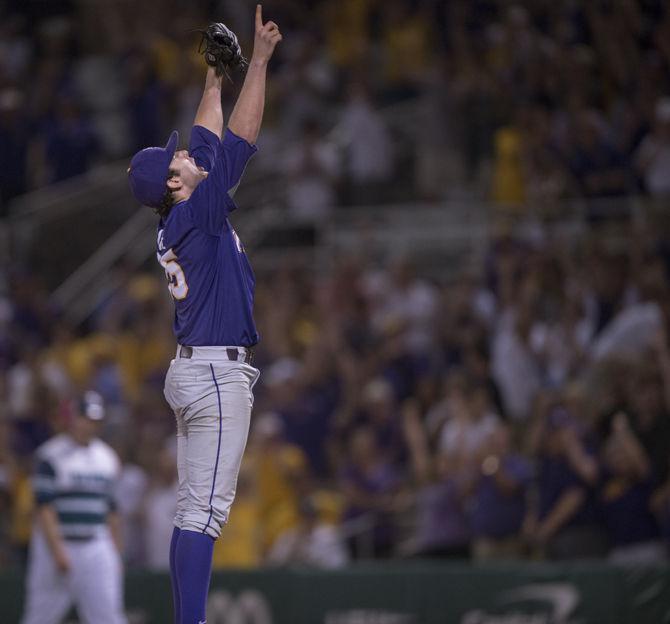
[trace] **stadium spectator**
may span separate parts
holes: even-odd
[[[533,400],[540,388],[541,379],[537,359],[530,343],[533,318],[532,302],[527,295],[525,299],[521,299],[516,306],[503,312],[494,338],[492,350],[492,371],[493,377],[501,392],[506,413],[515,420],[526,420],[529,416]]]
[[[472,534],[472,557],[477,560],[520,558],[523,553],[523,545],[520,539],[520,533],[526,510],[526,501],[533,474],[529,460],[512,448],[510,427],[499,424],[495,431],[490,434],[486,444],[477,455],[480,465],[476,466],[471,481],[468,485],[471,499],[470,519]]]
[[[267,513],[264,520],[261,516],[261,505],[268,502],[260,500],[257,482],[261,475],[256,472],[256,464],[261,459],[252,452],[247,454],[239,475],[236,492],[236,504],[234,512],[229,517],[225,528],[227,539],[215,541],[212,564],[213,569],[234,568],[252,568],[261,565],[265,548],[264,539],[273,544],[274,539],[270,539],[266,534],[272,519]],[[276,534],[281,530],[286,519],[277,525],[272,524],[272,529]],[[289,517],[289,523],[293,522],[295,518]],[[271,496],[276,496],[272,491]]]
[[[432,327],[436,317],[438,298],[437,289],[428,281],[418,276],[409,258],[400,256],[392,261],[389,271],[378,271],[367,276],[365,288],[372,304],[372,327],[378,332],[388,331],[399,337],[399,347],[411,354],[419,354],[428,347],[432,339]]]
[[[630,412],[630,425],[644,449],[648,459],[653,476],[660,481],[664,481],[668,474],[667,458],[670,454],[670,418],[664,400],[664,388],[656,370],[641,366],[634,371],[627,384],[626,391],[627,402]]]
[[[146,552],[145,529],[142,519],[142,507],[148,484],[149,478],[145,470],[138,464],[135,451],[136,445],[130,440],[126,440],[118,447],[118,453],[122,463],[120,475],[116,483],[116,495],[121,531],[123,538],[123,559],[126,564],[132,566],[139,566],[144,565]]]
[[[603,452],[603,473],[599,490],[599,503],[602,509],[602,515],[608,534],[610,546],[609,559],[614,563],[630,565],[639,565],[657,563],[663,561],[665,555],[657,521],[651,511],[651,501],[654,485],[654,479],[651,465],[645,451],[630,428],[627,417],[621,412],[613,416],[611,433],[605,441]]]
[[[585,424],[572,414],[560,403],[548,406],[547,414],[541,414],[535,434],[538,446],[537,505],[530,509],[524,522],[524,535],[532,546],[542,548],[551,559],[577,558],[602,555],[606,546],[604,539],[596,524],[596,513],[593,489],[599,477],[598,465],[593,452],[585,442],[586,435]]]
[[[319,125],[316,120],[310,119],[302,123],[302,134],[295,143],[289,147],[283,159],[283,173],[288,177],[287,200],[288,208],[294,219],[308,222],[323,219],[329,216],[336,205],[336,186],[340,173],[339,157],[334,145],[322,139]]]
[[[424,74],[429,71],[434,60],[432,53],[435,48],[432,44],[434,37],[431,21],[425,8],[420,5],[414,7],[404,0],[389,0],[381,12],[381,37],[383,54],[382,61],[382,69],[384,73],[385,91],[385,99],[389,102],[396,102],[416,95],[419,91]]]
[[[377,443],[373,430],[368,426],[362,425],[353,431],[350,438],[347,461],[342,468],[339,481],[346,505],[344,516],[345,521],[363,520],[370,523],[371,539],[368,552],[366,547],[361,547],[352,540],[349,545],[356,557],[375,557],[386,558],[392,556],[394,541],[392,518],[394,498],[400,484],[397,472],[383,454]]]
[[[295,527],[298,521],[298,508],[300,497],[308,491],[309,471],[308,458],[301,448],[286,441],[285,426],[280,416],[275,413],[261,413],[254,420],[247,456],[253,472],[247,479],[247,486],[254,489],[258,496],[258,514],[261,549],[269,549],[281,533]]]
[[[607,131],[597,113],[591,110],[581,110],[576,113],[574,121],[573,141],[568,154],[571,170],[581,188],[581,193],[588,198],[616,197],[628,194],[631,189],[630,175],[624,155],[610,142],[606,136]]]
[[[267,561],[270,565],[293,565],[333,569],[345,566],[349,559],[349,555],[336,527],[319,521],[318,511],[312,502],[308,499],[303,499],[299,506],[299,520],[297,526],[279,535],[273,546],[268,554]]]
[[[415,509],[415,520],[412,534],[405,544],[401,544],[401,554],[433,558],[464,558],[468,556],[471,536],[465,509],[465,498],[467,491],[466,475],[455,470],[456,466],[436,457],[431,450],[428,433],[422,422],[420,406],[410,399],[404,404],[403,417],[405,434],[410,454],[411,478],[410,482],[416,493],[413,502]]]
[[[287,64],[280,69],[276,78],[277,94],[277,105],[281,107],[280,131],[289,136],[296,136],[306,132],[314,124],[313,120],[320,119],[325,102],[334,96],[337,85],[336,69],[328,59],[326,50],[322,49],[314,35],[306,30],[295,37],[287,54]],[[327,153],[324,159],[327,168],[332,155]]]
[[[369,91],[364,84],[352,83],[349,87],[348,99],[341,112],[339,121],[333,132],[345,155],[343,159],[343,175],[348,185],[346,203],[357,205],[377,204],[386,201],[389,195],[388,187],[391,182],[394,167],[393,144],[391,135],[382,116],[375,108]]]
[[[494,139],[494,153],[491,196],[494,202],[509,206],[521,205],[525,202],[527,193],[527,175],[524,154],[523,138],[517,128],[509,126],[497,130]]]
[[[149,145],[155,145],[164,140],[162,132],[165,125],[164,121],[167,85],[163,84],[156,74],[152,59],[147,51],[141,51],[131,55],[126,62],[128,66],[126,73],[128,94],[127,99],[128,114],[130,121],[129,135],[133,138],[134,142],[129,148],[132,153]]]
[[[44,130],[44,162],[48,182],[58,182],[77,175],[85,173],[91,166],[95,159],[100,148],[99,139],[95,130],[89,120],[83,115],[77,100],[72,96],[62,95],[57,101],[53,120],[48,121]]]
[[[165,449],[160,452],[149,476],[149,480],[142,504],[142,515],[144,530],[143,541],[146,558],[144,564],[148,569],[158,571],[165,571],[169,569],[169,549],[176,510],[178,485],[176,460],[173,449]]]

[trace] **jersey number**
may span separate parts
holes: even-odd
[[[189,290],[183,270],[177,262],[177,258],[172,249],[168,249],[163,255],[158,257],[159,262],[165,271],[168,282],[168,289],[175,300],[183,300],[187,295]]]

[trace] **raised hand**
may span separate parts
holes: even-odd
[[[276,44],[282,40],[282,36],[276,23],[270,20],[263,25],[262,16],[262,8],[259,3],[256,7],[255,24],[255,32],[254,47],[252,57],[252,62],[256,62],[267,63],[273,54]]]

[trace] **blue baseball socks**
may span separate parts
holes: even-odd
[[[176,617],[177,624],[206,624],[206,606],[211,573],[212,558],[214,541],[209,535],[194,531],[174,529],[172,541],[175,545],[174,550],[174,561],[173,588]]]

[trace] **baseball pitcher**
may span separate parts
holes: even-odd
[[[120,468],[120,462],[115,452],[96,436],[105,412],[100,394],[88,391],[76,404],[68,432],[53,437],[37,450],[34,492],[37,505],[35,525],[30,546],[23,624],[56,624],[62,621],[74,602],[81,620],[87,624],[125,624],[126,619],[123,613],[122,566],[120,554],[119,524],[115,509],[113,490]]]
[[[129,168],[129,183],[136,199],[158,213],[157,257],[165,272],[175,307],[174,329],[178,345],[165,380],[165,397],[175,413],[177,425],[179,485],[175,526],[169,551],[176,624],[204,624],[214,542],[219,536],[234,498],[239,468],[248,434],[253,397],[252,390],[260,372],[251,365],[251,348],[259,341],[252,313],[255,280],[243,247],[227,216],[236,208],[232,196],[253,153],[263,114],[267,64],[282,37],[274,21],[263,24],[261,5],[256,6],[254,48],[245,79],[224,134],[221,95],[223,75],[247,65],[234,34],[222,24],[211,24],[203,34],[204,56],[209,68],[190,138],[189,150],[177,150],[178,136],[173,132],[165,148],[149,147],[135,154]]]

